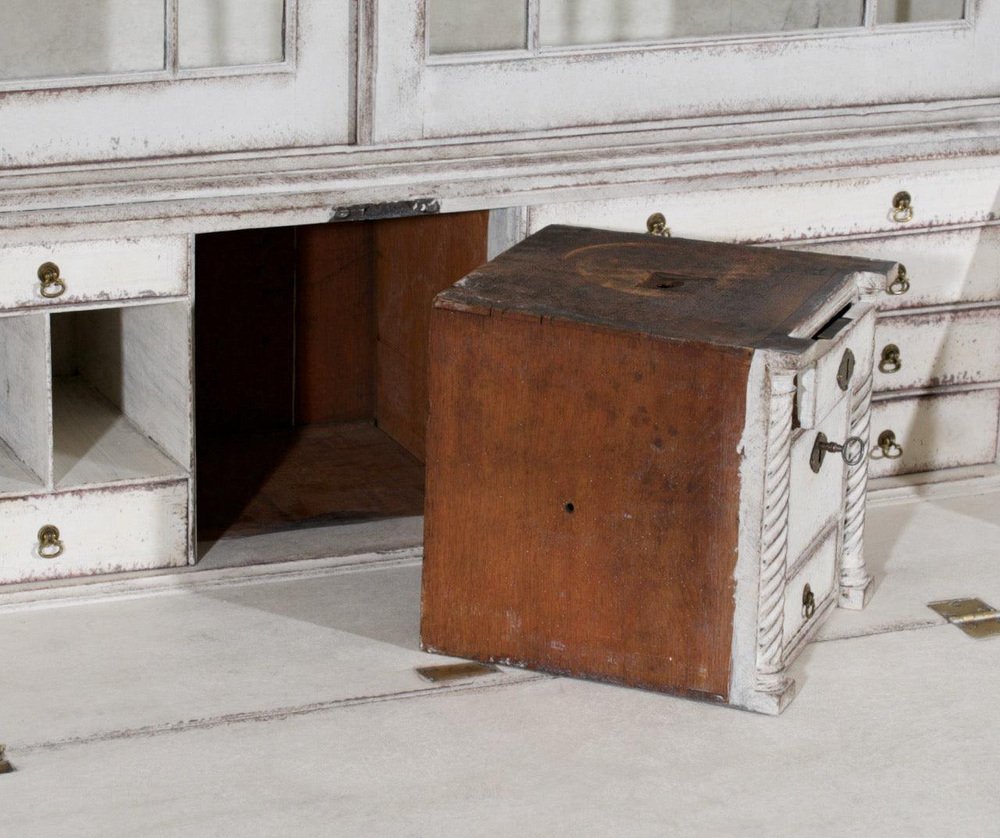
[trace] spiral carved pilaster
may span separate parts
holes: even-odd
[[[846,488],[843,545],[840,579],[841,588],[864,590],[870,580],[863,554],[863,533],[868,473],[867,460],[860,465],[848,471]],[[866,441],[870,439],[871,410],[871,400],[873,385],[873,375],[869,373],[852,395],[850,434]]]
[[[794,402],[794,373],[782,372],[772,373],[770,384],[770,407],[767,440],[763,509],[761,533],[760,580],[757,632],[756,689],[767,692],[782,692],[789,682],[784,675],[782,652],[785,576],[787,556],[792,418]]]

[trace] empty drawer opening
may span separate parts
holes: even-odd
[[[202,556],[221,539],[259,552],[246,560],[263,561],[328,555],[419,542],[424,498],[424,429],[427,413],[427,335],[432,297],[486,260],[488,212],[207,234],[197,237],[195,325],[198,537]]]
[[[853,322],[851,318],[847,316],[851,307],[849,304],[839,311],[813,335],[813,340],[830,340],[834,338],[845,328]]]

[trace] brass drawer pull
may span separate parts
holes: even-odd
[[[854,354],[848,347],[845,351],[838,369],[836,380],[839,388],[843,391],[847,390],[855,368],[856,362]]]
[[[897,443],[894,431],[890,430],[883,430],[877,439],[876,448],[872,450],[871,455],[872,459],[898,459],[903,453],[903,447]]]
[[[902,366],[899,347],[894,344],[888,344],[882,349],[881,356],[878,366],[879,371],[883,373],[890,374],[898,372]]]
[[[54,559],[59,557],[64,551],[64,547],[63,543],[60,539],[60,533],[57,527],[50,525],[45,525],[38,531],[38,554],[41,558],[48,559]]]
[[[809,620],[815,612],[815,596],[808,582],[804,587],[802,597],[802,616]]]
[[[888,287],[887,292],[891,295],[900,295],[906,293],[910,288],[910,282],[908,276],[907,270],[904,265],[900,264],[898,270],[897,276]]]
[[[810,455],[810,466],[814,473],[819,473],[827,453],[840,453],[845,464],[852,467],[861,463],[864,458],[866,445],[862,439],[856,436],[848,437],[843,444],[829,442],[824,433],[818,432],[816,439]]]
[[[66,289],[66,284],[64,279],[60,277],[60,268],[54,262],[46,262],[38,267],[37,275],[41,285],[40,293],[44,297],[48,299],[56,298],[62,295]]]
[[[914,213],[911,194],[905,191],[900,191],[893,196],[892,203],[892,207],[891,216],[892,220],[898,223],[907,223],[913,219]]]
[[[648,234],[664,237],[671,237],[671,231],[666,222],[665,216],[659,212],[649,215],[646,224]]]

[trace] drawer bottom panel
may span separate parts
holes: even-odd
[[[1000,412],[1000,390],[980,390],[942,395],[929,395],[874,401],[872,410],[870,476],[874,478],[994,462],[997,454],[998,416]],[[890,449],[891,453],[899,453],[896,457],[884,456],[877,443],[884,432],[891,432],[900,450]]]
[[[9,499],[0,502],[0,516],[4,524],[4,537],[0,547],[0,583],[24,582],[103,573],[122,572],[186,564],[188,555],[188,484],[183,480],[138,487],[106,488]],[[43,544],[39,536],[43,527],[54,527],[59,534]]]

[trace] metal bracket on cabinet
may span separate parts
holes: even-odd
[[[970,636],[976,638],[983,638],[995,635],[1000,635],[1000,612],[976,597],[931,602],[927,605]]]
[[[410,200],[372,204],[364,204],[333,208],[330,218],[330,222],[338,222],[376,220],[415,216],[438,214],[441,210],[439,199],[429,198],[419,198]]]

